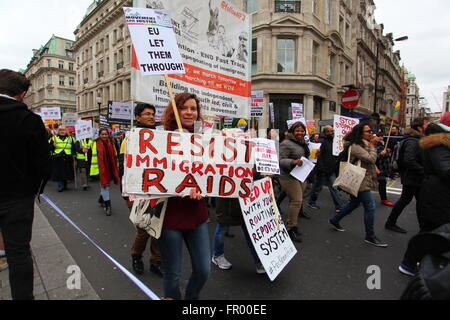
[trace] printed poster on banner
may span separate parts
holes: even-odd
[[[297,103],[291,103],[292,111],[292,119],[296,120],[304,117],[303,108],[303,104]]]
[[[336,115],[334,117],[334,125],[333,123],[335,133],[333,141],[333,155],[338,156],[340,152],[344,150],[344,143],[343,139],[346,135],[352,131],[353,127],[359,124],[359,119],[352,118]]]
[[[64,113],[62,117],[62,121],[64,126],[69,127],[73,127],[77,124],[78,120],[78,114],[76,113]]]
[[[247,230],[253,245],[270,280],[273,281],[281,272],[295,255],[297,251],[289,236],[281,217],[278,212],[278,223],[276,223],[275,209],[276,203],[273,197],[269,179],[265,178],[254,182],[254,188],[251,196],[247,198],[241,198],[239,199],[243,216]]]
[[[278,155],[275,144],[275,141],[267,139],[261,138],[257,138],[253,140],[256,144],[255,153],[256,171],[260,173],[273,175],[276,174],[280,174]]]
[[[94,136],[94,132],[91,121],[79,120],[75,126],[75,132],[76,140],[78,140],[78,141],[83,139],[90,138],[92,139]]]
[[[61,114],[60,107],[41,107],[41,117],[44,121],[47,120],[61,120]]]
[[[261,118],[263,116],[264,108],[264,91],[260,90],[256,91],[252,91],[251,113],[251,117],[257,118]]]
[[[246,119],[250,119],[251,88],[251,20],[249,15],[241,11],[234,5],[229,2],[221,0],[197,0],[185,1],[177,0],[165,1],[143,0],[134,0],[133,7],[140,7],[167,10],[171,15],[173,29],[186,72],[185,74],[169,74],[170,81],[175,94],[185,92],[196,94],[200,100],[203,113]],[[155,76],[145,77],[141,75],[139,58],[132,49],[132,69],[131,84],[132,100],[145,102],[158,106],[167,106],[169,102],[169,97],[165,82],[161,77]]]
[[[188,195],[191,189],[197,188],[203,196],[236,198],[249,195],[253,186],[254,144],[251,140],[219,134],[215,135],[172,132],[134,128],[128,134],[127,150],[124,162],[125,170],[125,176],[124,193],[138,195],[142,194],[161,195]]]
[[[169,12],[165,10],[155,10],[146,8],[124,7],[125,19],[128,25],[132,41],[139,64],[139,68],[142,76],[185,73],[183,61],[179,51],[172,24],[172,20]]]

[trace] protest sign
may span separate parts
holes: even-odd
[[[321,143],[315,143],[309,142],[308,147],[309,145],[310,153],[309,160],[314,163],[317,163],[317,158],[321,147]]]
[[[62,117],[62,121],[63,125],[67,127],[69,126],[73,127],[77,124],[78,120],[78,114],[76,113],[64,113]]]
[[[312,170],[314,169],[315,165],[312,161],[310,161],[304,157],[301,158],[303,165],[301,166],[296,166],[290,173],[293,177],[302,182],[305,182]]]
[[[333,155],[338,156],[340,152],[344,150],[344,144],[343,139],[346,135],[352,131],[353,127],[359,124],[359,119],[351,118],[338,115],[334,115],[334,122],[333,127],[334,125],[335,135],[333,141]]]
[[[227,1],[217,0],[192,0],[188,2],[180,0],[162,1],[158,9],[163,8],[171,13],[173,29],[184,64],[186,74],[168,74],[174,93],[189,92],[197,95],[202,105],[202,110],[206,113],[232,117],[250,119],[251,91],[251,20],[249,16]],[[169,102],[168,91],[164,80],[157,77],[143,77],[140,70],[141,63],[136,51],[132,49],[132,59],[131,92],[132,100],[145,102],[158,106],[167,106]],[[155,8],[155,0],[134,0],[133,7]],[[214,18],[214,23],[209,21]]]
[[[313,135],[315,133],[316,129],[316,121],[312,120],[307,120],[306,123],[307,128],[309,135]]]
[[[263,116],[264,108],[264,91],[260,90],[256,91],[252,91],[251,113],[251,117],[257,118],[261,118]]]
[[[125,176],[124,193],[131,194],[174,195],[184,195],[189,193],[192,188],[197,188],[203,196],[228,197],[234,198],[249,196],[253,183],[253,176],[254,158],[253,154],[254,142],[247,139],[242,139],[220,134],[195,134],[134,128],[128,133],[127,148],[125,158]]]
[[[109,125],[108,118],[104,115],[99,115],[99,125],[103,127],[109,127]]]
[[[139,68],[142,76],[185,73],[183,61],[179,51],[171,20],[170,13],[165,10],[156,10],[144,8],[137,8],[123,7],[125,17],[139,64]]]
[[[83,139],[90,138],[92,139],[94,136],[94,131],[92,127],[92,123],[91,121],[79,120],[75,126],[75,132],[76,140],[78,140],[78,141]]]
[[[60,107],[41,107],[41,117],[44,121],[47,120],[61,120],[61,114]]]
[[[303,112],[303,104],[295,103],[291,103],[292,113],[292,118],[293,120],[297,120],[304,117]]]
[[[255,155],[256,171],[260,173],[269,174],[273,175],[274,174],[280,174],[280,170],[279,165],[278,156],[275,144],[275,141],[267,139],[262,138],[258,138],[253,140],[256,144],[255,151]]]
[[[271,184],[268,177],[259,181],[255,181],[251,196],[246,198],[239,199],[246,227],[251,240],[265,270],[271,281],[273,281],[287,265],[297,252],[288,234],[280,215],[278,215],[278,222],[274,210],[276,202],[272,195]]]
[[[207,134],[209,134],[213,132],[216,116],[207,115],[203,115],[202,118],[202,133]]]

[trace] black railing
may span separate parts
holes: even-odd
[[[275,1],[275,12],[286,13],[301,13],[301,1]]]
[[[98,71],[98,77],[103,77],[104,73],[104,71],[100,71],[99,73]]]

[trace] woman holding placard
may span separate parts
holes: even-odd
[[[169,198],[163,225],[158,243],[161,253],[163,269],[164,298],[181,300],[180,284],[181,270],[182,244],[184,240],[190,254],[193,271],[186,289],[185,300],[199,300],[199,295],[208,278],[211,268],[211,258],[210,243],[207,223],[208,217],[208,212],[205,200],[198,191],[192,189],[188,197],[173,197]],[[182,93],[176,95],[174,100],[178,111],[182,129],[189,132],[194,132],[195,121],[201,120],[199,99],[194,94]],[[163,119],[164,130],[174,131],[178,128],[172,103],[170,103],[164,112]]]
[[[374,220],[376,203],[371,192],[378,190],[377,171],[376,163],[377,159],[377,153],[376,146],[383,137],[377,137],[372,131],[371,127],[366,124],[357,124],[348,135],[344,137],[344,142],[345,150],[350,150],[350,163],[354,164],[360,162],[362,168],[366,169],[366,173],[359,189],[357,198],[351,194],[351,201],[341,208],[341,211],[329,220],[334,229],[341,232],[346,231],[339,224],[340,220],[358,208],[361,202],[364,207],[364,220],[366,233],[365,242],[378,247],[387,247],[387,244],[383,243],[375,236],[374,227]]]
[[[303,193],[307,184],[306,182],[301,182],[289,174],[297,166],[302,166],[303,164],[302,157],[308,158],[310,153],[308,146],[305,140],[306,128],[302,122],[295,122],[290,128],[285,140],[281,143],[279,152],[280,156],[280,164],[281,174],[279,181],[282,189],[287,195],[289,199],[289,204],[287,224],[287,230],[292,240],[296,242],[302,242],[297,226],[298,222],[298,216],[302,207]]]

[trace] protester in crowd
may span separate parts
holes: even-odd
[[[402,191],[400,198],[396,203],[391,212],[385,224],[385,228],[392,231],[400,233],[407,233],[407,231],[397,225],[398,218],[406,206],[412,201],[414,196],[416,199],[416,209],[420,198],[420,190],[423,182],[424,172],[422,154],[419,144],[419,139],[423,137],[423,134],[429,123],[422,118],[416,118],[411,123],[411,127],[406,129],[406,135],[400,147],[399,154],[398,164],[401,177]]]
[[[316,179],[311,192],[308,203],[308,207],[317,210],[321,208],[316,203],[316,202],[324,184],[328,188],[335,207],[336,212],[339,212],[341,208],[341,201],[339,193],[333,186],[333,184],[336,179],[335,169],[337,165],[337,158],[333,154],[333,150],[334,128],[331,126],[325,126],[319,140],[321,144],[320,151],[315,169],[316,169]]]
[[[391,170],[390,151],[385,149],[385,145],[383,139],[383,135],[381,132],[376,135],[381,138],[376,146],[377,152],[377,159],[376,163],[378,178],[378,189],[382,205],[391,207],[395,204],[387,200],[387,179],[390,175]]]
[[[30,86],[30,82],[23,74],[3,68],[0,72],[0,148],[3,152],[0,158],[0,229],[3,236],[7,262],[9,266],[9,283],[13,300],[33,300],[33,263],[30,246],[34,213],[34,200],[36,196],[42,193],[50,171],[50,158],[47,135],[42,119],[28,109],[27,105],[22,102]]]
[[[205,200],[197,190],[191,189],[189,196],[183,197],[173,197],[169,198],[160,238],[158,240],[163,266],[163,276],[164,298],[182,299],[180,288],[182,244],[184,239],[191,258],[192,273],[186,288],[185,299],[190,300],[199,299],[200,292],[207,280],[211,269],[211,254],[207,221],[209,216]],[[196,94],[182,93],[175,96],[175,101],[183,130],[194,133],[194,125],[197,120],[201,120],[200,104]],[[178,129],[172,104],[171,102],[164,112],[163,119],[164,130],[173,131]]]
[[[398,126],[393,124],[390,134],[389,140],[387,140],[387,136],[385,136],[385,143],[387,143],[387,150],[390,155],[390,178],[394,179],[400,177],[400,175],[397,169],[398,168],[393,167],[392,162],[394,159],[395,151],[404,137],[400,134],[400,130]]]
[[[76,152],[75,147],[74,139],[69,135],[66,126],[60,126],[57,130],[57,134],[52,138],[53,146],[52,150],[53,154],[52,160],[53,168],[52,172],[54,181],[57,181],[58,189],[58,193],[68,189],[67,185],[69,181],[74,179],[74,156]]]
[[[296,242],[302,242],[298,229],[298,217],[302,207],[303,197],[303,193],[306,187],[306,182],[303,183],[289,174],[297,166],[302,166],[303,164],[301,157],[308,158],[310,153],[307,143],[305,142],[306,126],[301,122],[296,122],[291,126],[285,139],[280,145],[280,151],[279,158],[281,174],[279,180],[282,190],[286,193],[289,200],[289,206],[287,222],[287,230],[292,240]]]
[[[417,211],[420,229],[420,233],[425,233],[430,232],[446,224],[450,223],[450,121],[450,113],[446,113],[441,119],[439,124],[429,124],[424,132],[426,136],[420,140],[420,146],[423,150],[423,155],[424,177],[420,191],[420,197],[418,201]],[[414,275],[417,271],[417,265],[421,260],[426,252],[416,241],[410,241],[402,262],[399,267],[400,272],[410,275]]]
[[[145,230],[136,226],[136,232],[134,241],[131,250],[132,269],[138,274],[142,274],[144,271],[144,264],[142,258],[148,241],[150,238],[150,271],[162,277],[162,269],[160,252],[156,240]],[[155,117],[156,109],[153,105],[142,103],[136,105],[134,112],[137,128],[142,128],[155,129]],[[124,156],[126,149],[127,140],[125,138],[122,142],[120,149],[119,162],[119,172],[121,180],[124,173]],[[124,197],[127,203],[127,207],[131,210],[133,204],[128,197]]]
[[[310,142],[317,143],[321,143],[319,142],[320,136],[320,134],[319,133],[315,133],[311,135],[311,136]]]
[[[366,243],[379,247],[387,247],[387,245],[378,239],[375,234],[374,227],[374,220],[376,204],[371,192],[378,189],[376,166],[377,155],[376,146],[381,138],[374,135],[369,125],[363,123],[356,125],[350,133],[344,137],[344,146],[348,153],[351,145],[350,160],[354,165],[357,161],[361,161],[361,167],[366,169],[366,173],[359,189],[358,196],[350,195],[350,202],[343,206],[339,212],[329,220],[330,224],[338,231],[346,231],[340,224],[341,219],[353,212],[362,203],[364,208],[365,238]]]
[[[88,161],[87,154],[92,147],[93,142],[91,138],[86,138],[75,142],[76,155],[77,167],[77,173],[79,173],[78,178],[79,176],[83,190],[87,190],[90,186],[89,185],[89,172],[90,164]]]
[[[371,116],[367,124],[365,121],[361,122],[369,125],[373,133],[376,134],[380,132],[382,132],[382,128],[380,124],[381,122],[381,118],[379,114],[379,113],[374,112]]]
[[[100,187],[101,193],[98,201],[103,207],[107,216],[113,215],[112,214],[110,195],[110,186],[112,180],[115,184],[119,184],[119,178],[118,163],[115,149],[110,137],[108,129],[102,127],[99,131],[99,137],[94,142],[88,155],[91,163],[90,170],[90,176],[100,176]]]
[[[2,234],[0,229],[0,271],[2,271],[8,268],[8,266],[5,251],[4,243]]]

